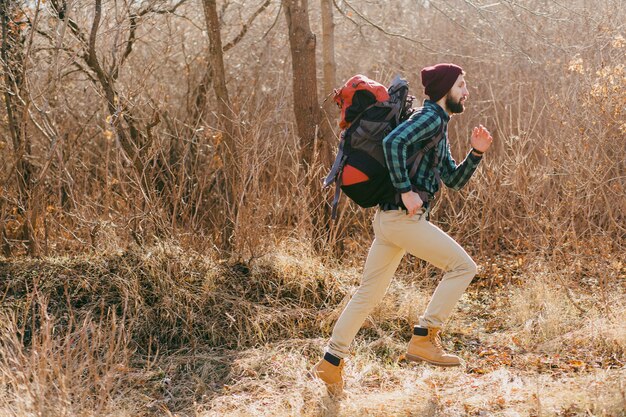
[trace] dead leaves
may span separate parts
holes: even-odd
[[[534,362],[537,372],[541,373],[545,372],[560,373],[571,371],[575,371],[577,372],[585,368],[586,363],[577,359],[564,359],[559,354],[547,355],[548,354],[534,358]]]
[[[601,363],[593,360],[591,357],[587,357],[578,350],[573,350],[569,352],[548,354],[550,353],[538,354],[526,351],[521,347],[521,343],[512,336],[512,344],[506,345],[493,345],[478,347],[472,355],[466,358],[468,365],[466,373],[478,375],[485,375],[502,368],[511,368],[522,371],[541,373],[564,374],[586,372],[594,368],[601,367]]]
[[[483,375],[502,367],[511,367],[513,364],[513,352],[511,348],[507,346],[489,346],[491,347],[480,348],[476,356],[478,357],[475,359],[476,366],[468,367],[467,373]]]

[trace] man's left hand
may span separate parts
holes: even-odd
[[[480,125],[478,127],[474,127],[471,138],[471,146],[475,149],[480,152],[486,152],[491,145],[493,140],[492,136],[484,126]]]

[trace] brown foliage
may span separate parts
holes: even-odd
[[[298,142],[293,119],[287,31],[277,4],[264,4],[256,11],[223,2],[220,18],[223,42],[228,44],[224,59],[233,115],[231,143],[225,143],[216,100],[207,95],[207,47],[202,10],[180,3],[149,2],[131,7],[103,1],[99,24],[94,24],[93,4],[86,2],[61,3],[54,0],[40,10],[24,2],[11,17],[29,41],[23,75],[29,87],[15,98],[28,105],[23,128],[32,147],[23,158],[39,176],[30,216],[25,216],[16,155],[24,152],[2,139],[0,226],[5,253],[21,254],[29,219],[33,219],[32,233],[47,254],[106,248],[112,241],[123,247],[132,242],[143,244],[171,235],[190,247],[221,246],[226,224],[234,223],[233,255],[248,258],[263,252],[264,242],[293,235],[313,237],[308,200],[315,197],[301,176]],[[465,242],[470,241],[481,251],[577,251],[590,239],[609,239],[617,250],[623,250],[626,206],[624,179],[624,38],[619,29],[623,11],[605,0],[589,8],[578,2],[567,6],[534,2],[480,6],[474,3],[404,7],[404,13],[393,21],[374,5],[359,9],[345,2],[335,38],[339,79],[361,71],[384,82],[398,71],[410,79],[415,94],[420,94],[418,68],[436,61],[451,60],[465,66],[472,89],[467,111],[451,124],[452,153],[460,159],[466,154],[468,130],[479,122],[492,129],[497,140],[476,177],[461,193],[443,193],[434,218]],[[370,214],[343,202],[343,220],[332,226],[326,246],[330,252],[343,253],[351,242],[366,248]],[[319,12],[314,4],[311,15],[313,32],[319,30]],[[327,168],[319,164],[313,175],[320,179]],[[5,118],[0,127],[6,133],[10,127]],[[220,190],[233,189],[234,199]]]

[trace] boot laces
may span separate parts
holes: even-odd
[[[443,348],[438,329],[430,329],[429,334],[431,337],[431,341],[435,347],[439,349],[439,350],[443,350]]]

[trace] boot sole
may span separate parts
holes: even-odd
[[[454,367],[459,366],[462,364],[460,363],[449,363],[439,362],[431,360],[414,355],[406,353],[405,356],[408,361],[419,362],[426,362],[433,365],[444,367]]]

